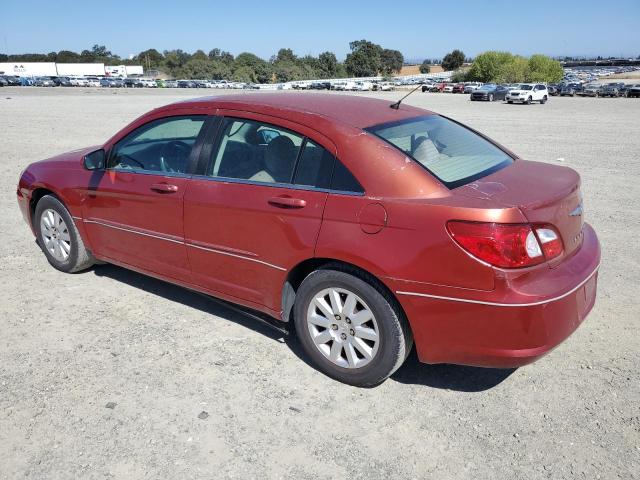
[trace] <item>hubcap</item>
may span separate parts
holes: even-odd
[[[310,303],[307,313],[307,322],[308,330],[317,349],[329,360],[337,366],[351,369],[360,368],[370,363],[377,353],[380,341],[378,326],[374,315],[366,303],[354,293],[348,290],[340,288],[328,288],[317,293]]]
[[[44,246],[55,259],[59,261],[66,261],[69,256],[71,248],[71,241],[68,228],[62,217],[54,209],[47,209],[42,214],[40,223],[42,239]]]

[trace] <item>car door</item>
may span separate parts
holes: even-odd
[[[184,200],[185,240],[195,283],[211,292],[218,292],[249,305],[263,306],[276,313],[280,311],[282,286],[289,270],[301,261],[313,257],[328,190],[336,147],[326,138],[314,131],[286,120],[247,112],[221,110],[218,115],[223,116],[215,144],[209,151],[203,149],[204,169],[191,179]]]
[[[94,171],[85,194],[83,206],[83,218],[90,243],[96,254],[122,264],[145,270],[178,280],[189,281],[191,276],[184,240],[183,223],[183,199],[187,180],[195,164],[201,132],[207,118],[205,115],[176,115],[152,120],[135,129],[111,147],[107,155],[107,165],[104,170]]]

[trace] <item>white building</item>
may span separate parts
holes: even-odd
[[[50,62],[5,62],[0,64],[0,73],[6,75],[10,75],[30,77],[37,76],[57,76],[56,63]]]
[[[0,64],[0,74],[7,75],[13,75],[23,77],[52,76],[117,76],[124,77],[134,75],[143,76],[143,66],[105,66],[104,63],[64,63],[42,62],[5,62]]]
[[[102,63],[57,63],[56,66],[58,76],[105,76],[105,65]]]

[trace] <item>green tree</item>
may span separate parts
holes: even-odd
[[[348,74],[355,77],[361,77],[376,76],[381,70],[382,65],[381,62],[382,47],[367,40],[359,40],[350,43],[351,53],[347,54],[345,62],[345,67]]]
[[[327,51],[320,54],[318,58],[318,67],[320,71],[323,78],[332,78],[336,76],[338,63],[335,54]]]
[[[430,63],[428,60],[424,60],[420,66],[419,69],[420,73],[425,74],[430,73]]]
[[[209,59],[208,55],[202,50],[199,49],[191,55],[191,59],[194,60],[208,61]]]
[[[56,62],[61,63],[74,63],[79,62],[81,56],[77,53],[72,51],[63,50],[58,52],[56,58]]]
[[[506,66],[513,60],[513,55],[507,52],[492,51],[488,51],[480,54],[476,57],[469,71],[468,76],[470,79],[483,82],[497,82],[504,81]]]
[[[138,62],[142,64],[148,68],[156,68],[161,67],[164,63],[164,56],[160,52],[155,49],[149,49],[139,53],[135,58]]]
[[[249,70],[252,72],[250,75],[252,79],[251,82],[267,83],[272,81],[273,74],[271,65],[254,54],[246,52],[243,52],[236,57],[233,72],[235,76],[240,69],[242,75],[246,77]],[[247,81],[245,80],[237,80],[240,81]]]
[[[457,49],[456,49],[444,56],[442,63],[442,68],[446,71],[456,70],[462,66],[465,60],[465,56],[463,52]]]
[[[501,74],[499,76],[495,81],[510,83],[520,83],[526,81],[529,76],[529,65],[527,59],[521,56],[516,55],[511,57],[509,61],[504,63]]]
[[[404,63],[404,58],[401,52],[397,50],[383,49],[381,53],[381,72],[385,75],[390,75],[394,73],[399,73]]]
[[[257,80],[254,71],[251,67],[247,66],[241,66],[234,70],[231,77],[233,81],[239,82],[252,83]]]
[[[539,54],[531,56],[528,61],[529,81],[538,82],[557,82],[562,80],[564,72],[561,63],[547,56]]]

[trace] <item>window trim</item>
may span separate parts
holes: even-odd
[[[483,178],[504,168],[510,164],[508,159],[478,173],[452,182],[448,182],[441,179],[432,171],[406,152],[393,143],[376,133],[374,129],[388,128],[405,123],[408,121],[418,121],[425,118],[436,117],[440,117],[452,122],[477,135],[504,153],[513,162],[517,161],[517,157],[511,152],[483,134],[455,120],[444,115],[436,114],[427,114],[375,125],[364,128],[366,132],[388,144],[417,163],[422,168],[426,171],[436,180],[450,190],[466,185],[478,179]]]
[[[207,137],[211,138],[201,150],[196,171],[190,176],[194,178],[222,182],[251,185],[307,191],[313,191],[352,196],[366,196],[366,190],[362,184],[345,164],[337,156],[315,139],[296,131],[273,122],[233,115],[216,115],[207,132]],[[263,182],[245,179],[207,175],[208,170],[213,172],[214,152],[218,152],[227,120],[253,122],[287,131],[302,138],[292,173],[289,183],[275,182]],[[330,185],[333,181],[333,176],[335,172],[336,162],[341,162],[344,168],[348,170],[362,188],[362,192],[345,191],[335,189],[296,184],[293,183],[307,140],[308,140],[328,151],[334,159],[332,167]]]
[[[204,113],[198,113],[196,114],[184,114],[170,115],[152,119],[129,132],[112,145],[106,155],[107,161],[106,160],[105,170],[124,173],[129,173],[175,177],[190,177],[197,171],[198,161],[207,134],[215,117]],[[118,145],[123,142],[131,136],[146,128],[148,130],[154,127],[150,125],[155,123],[159,124],[181,118],[203,118],[203,123],[196,137],[188,159],[186,172],[168,172],[160,170],[130,169],[118,168],[111,165],[114,157],[114,153]]]

